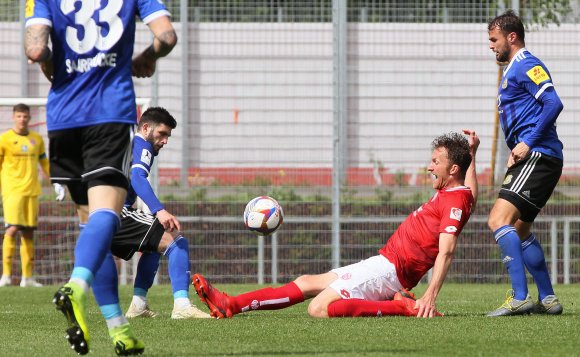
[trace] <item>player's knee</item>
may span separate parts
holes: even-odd
[[[19,228],[17,226],[11,225],[7,227],[5,231],[5,235],[7,235],[13,237],[19,230]]]
[[[164,232],[160,241],[158,247],[157,251],[162,254],[164,254],[169,246],[174,242],[174,238],[171,233],[165,232]]]
[[[316,281],[313,275],[302,275],[295,279],[294,282],[299,289],[301,290],[303,294],[306,299],[311,298],[315,296],[319,293],[321,289],[317,286]]]
[[[305,285],[309,284],[309,279],[310,275],[302,275],[300,276],[294,280],[294,283],[299,286]]]
[[[495,231],[501,227],[507,224],[509,224],[505,222],[505,218],[498,216],[498,215],[491,212],[489,216],[488,217],[487,224],[490,230]]]
[[[328,306],[316,300],[314,300],[309,304],[308,309],[308,313],[311,317],[320,318],[328,318]]]

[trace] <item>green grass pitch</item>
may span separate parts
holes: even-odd
[[[358,356],[580,356],[580,285],[558,285],[556,291],[564,305],[564,314],[560,316],[521,316],[502,318],[486,318],[484,313],[502,304],[507,285],[446,284],[443,288],[438,303],[439,309],[447,315],[443,318],[425,319],[402,317],[322,319],[310,318],[306,312],[306,302],[284,310],[252,312],[224,320],[203,320],[171,321],[172,300],[170,286],[154,286],[150,292],[149,304],[162,315],[158,318],[132,320],[133,327],[146,344],[145,355],[155,356]],[[0,287],[0,356],[75,356],[64,338],[65,320],[50,302],[56,286],[39,288]],[[113,356],[114,352],[98,307],[92,302],[89,306],[89,322],[92,339],[90,356]],[[237,293],[260,287],[256,285],[217,285],[228,292]],[[121,287],[122,307],[126,308],[130,300],[131,287]],[[199,301],[193,291],[192,300],[202,309],[207,310]],[[420,295],[427,286],[421,285],[414,290]]]

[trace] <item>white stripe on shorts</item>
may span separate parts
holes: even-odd
[[[510,191],[518,193],[522,188],[532,173],[538,160],[541,158],[541,153],[537,152],[532,152],[530,159],[526,163],[523,168],[520,174],[510,189]]]

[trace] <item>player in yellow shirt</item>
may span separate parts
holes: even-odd
[[[13,128],[0,135],[0,179],[5,225],[6,229],[3,242],[3,272],[0,282],[0,286],[12,285],[12,267],[13,259],[16,249],[16,236],[19,231],[21,239],[20,251],[22,270],[21,287],[38,287],[43,286],[32,277],[34,254],[33,235],[37,225],[39,202],[38,197],[41,192],[38,167],[39,163],[47,177],[49,177],[49,164],[42,136],[35,132],[29,131],[30,109],[26,104],[18,104],[13,107]]]

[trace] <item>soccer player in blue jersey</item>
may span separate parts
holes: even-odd
[[[563,105],[554,87],[551,76],[545,65],[525,48],[525,37],[524,26],[516,14],[510,10],[490,21],[488,25],[489,47],[494,53],[498,62],[507,62],[498,92],[497,101],[500,120],[507,144],[511,152],[507,165],[507,171],[497,199],[489,215],[488,226],[493,231],[512,284],[512,289],[506,301],[497,309],[489,313],[488,316],[503,316],[527,314],[532,313],[561,314],[563,309],[553,289],[545,261],[543,249],[531,229],[536,217],[551,195],[561,175],[563,164],[562,145],[556,131],[556,121]],[[538,300],[535,304],[528,292],[525,269],[533,276],[538,289]]]
[[[142,353],[145,345],[135,335],[123,314],[119,304],[116,268],[110,250],[111,241],[119,226],[119,215],[126,197],[131,150],[131,139],[137,115],[132,76],[147,77],[153,74],[157,60],[169,53],[176,43],[177,39],[166,8],[160,0],[65,1],[55,0],[26,0],[26,28],[24,46],[29,61],[39,63],[44,75],[52,82],[47,105],[47,122],[51,177],[52,181],[67,184],[73,200],[79,208],[88,206],[89,218],[76,243],[74,267],[69,281],[55,293],[53,301],[66,318],[68,341],[78,354],[87,354],[90,349],[90,338],[86,322],[86,296],[97,271],[105,276],[100,279],[108,282],[92,289],[106,321],[117,355],[129,355]],[[132,60],[137,15],[154,34],[153,44]]]
[[[159,265],[160,253],[168,258],[168,267],[174,298],[174,306],[171,316],[174,319],[211,318],[209,314],[201,311],[191,304],[189,296],[190,267],[188,242],[180,232],[180,224],[176,217],[167,211],[156,195],[147,179],[155,158],[167,142],[177,123],[168,111],[159,107],[150,107],[141,116],[133,144],[133,155],[131,171],[131,183],[129,187],[126,201],[121,213],[121,227],[112,240],[111,250],[114,255],[128,261],[135,252],[141,252],[134,284],[134,296],[125,317],[154,317],[158,315],[148,307],[146,296],[149,289],[152,285]],[[134,207],[138,196],[149,208],[150,213]],[[102,276],[98,271],[93,286],[100,285]]]

